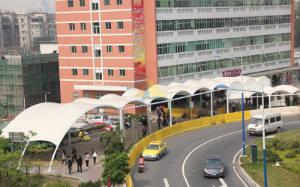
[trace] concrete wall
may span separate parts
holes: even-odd
[[[58,44],[56,43],[44,43],[46,44],[41,43],[40,46],[40,50],[41,54],[44,54],[53,53],[54,50],[56,50],[58,54]]]

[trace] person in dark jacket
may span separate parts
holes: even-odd
[[[69,155],[68,157],[68,161],[67,162],[68,164],[69,174],[71,174],[72,166],[72,161]]]
[[[76,147],[73,147],[72,154],[72,162],[74,162],[74,158],[76,163],[77,161],[77,152],[75,148]]]
[[[82,173],[82,159],[80,154],[78,160],[77,158],[78,171],[79,173],[79,168],[81,173]]]
[[[162,122],[163,128],[166,128],[168,126],[168,122],[166,118],[164,117]]]
[[[145,126],[142,131],[143,132],[143,136],[145,136],[147,132],[147,130]]]
[[[142,126],[146,127],[148,130],[147,123],[147,119],[143,116],[145,115],[143,115],[140,120],[142,122]]]
[[[159,115],[157,119],[158,127],[160,130],[160,126],[162,121],[160,117]]]

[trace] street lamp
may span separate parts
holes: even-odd
[[[262,115],[263,123],[262,121],[263,130],[262,128],[263,142],[263,151],[264,169],[264,186],[267,187],[267,179],[266,162],[266,157],[265,140],[265,129],[264,108],[264,88],[262,84],[262,90],[261,92],[257,91],[248,90],[238,89],[229,88],[228,86],[224,85],[220,85],[216,87],[218,88],[216,89],[221,90],[232,90],[245,92],[244,91],[250,92],[261,93],[262,95]],[[243,101],[242,103],[242,107],[243,125],[243,152],[245,156],[245,140],[244,123],[244,112]],[[242,96],[243,98],[243,94],[242,92]]]
[[[42,93],[45,94],[45,102],[47,102],[47,94],[49,94],[50,96],[51,92],[44,92],[46,93]]]
[[[243,90],[242,93],[242,120],[243,136],[243,156],[245,156],[245,140],[244,125],[244,99]],[[242,64],[242,59],[232,58],[223,57],[219,56],[214,56],[214,58],[219,58],[228,59],[237,60],[241,61],[241,69],[240,73],[242,76],[241,75],[242,79],[242,90],[244,89],[243,84],[243,79],[242,66],[243,62]],[[228,92],[227,95],[227,102],[229,102]]]

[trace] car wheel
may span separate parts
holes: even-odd
[[[166,149],[165,147],[164,154],[168,153],[167,152]]]
[[[89,124],[86,120],[85,125],[89,125]]]
[[[281,132],[281,128],[279,127],[278,127],[276,132],[279,133]]]
[[[253,136],[251,135],[253,134],[249,133],[250,136]]]
[[[158,161],[160,158],[160,154],[158,154],[157,159]]]

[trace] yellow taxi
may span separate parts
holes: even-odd
[[[167,152],[166,147],[166,143],[165,143],[161,141],[153,141],[151,142],[150,142],[143,152],[142,155],[142,157],[146,160],[159,160],[161,156]]]

